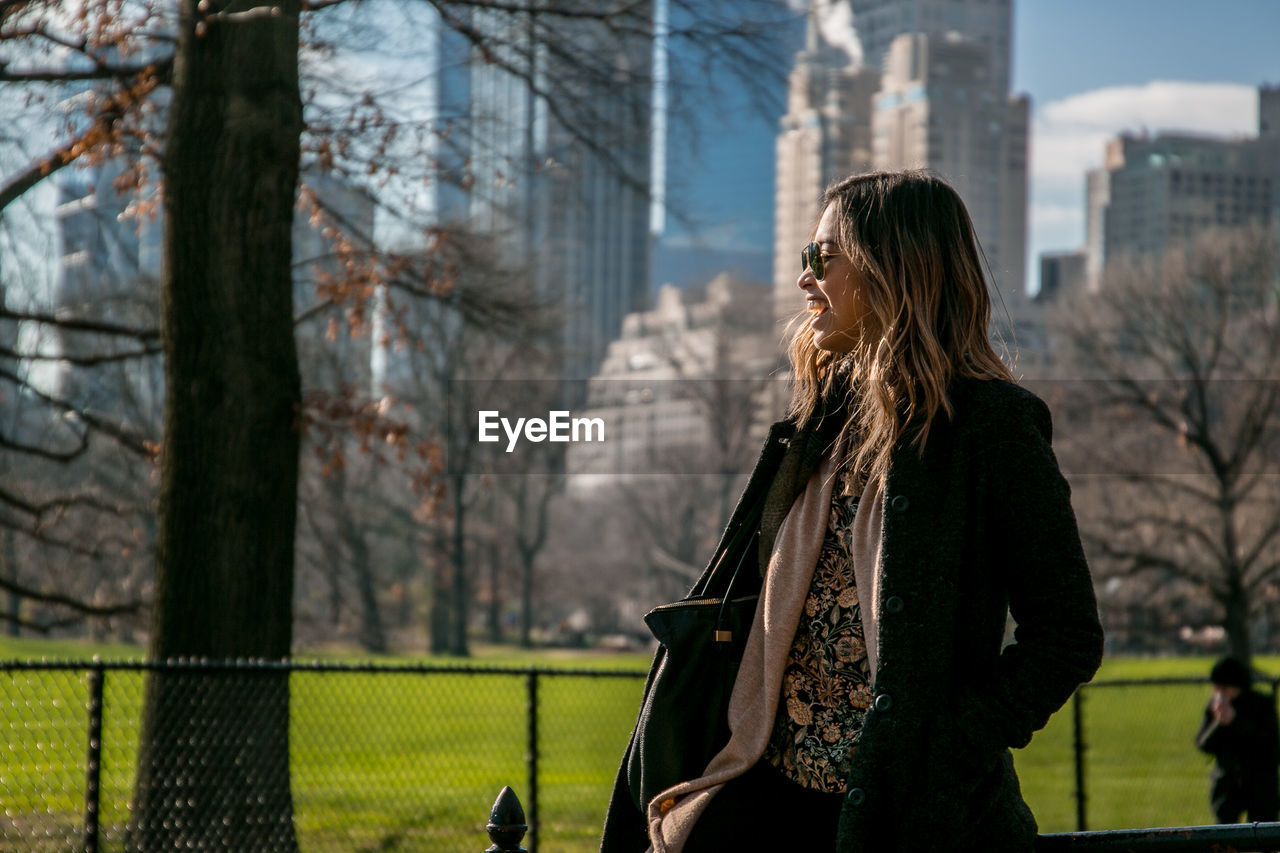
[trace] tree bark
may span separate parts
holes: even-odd
[[[232,15],[218,1],[198,12],[196,0],[181,0],[178,44],[163,168],[165,187],[162,317],[167,389],[151,646],[151,657],[286,658],[291,648],[294,543],[299,441],[297,425],[300,385],[292,322],[291,235],[302,124],[297,65],[299,0],[283,0],[270,6],[238,3]],[[136,850],[217,849],[295,851],[288,750],[289,696],[287,672],[230,670],[215,675],[155,671],[147,683],[129,847]]]
[[[452,555],[447,563],[442,561],[430,565],[431,599],[429,625],[429,653],[434,654],[446,654],[449,650],[451,633],[451,616],[449,575],[453,564]],[[435,553],[440,555],[448,552],[446,548],[442,547]]]
[[[486,618],[489,641],[496,646],[502,642],[502,603],[500,595],[501,555],[496,539],[491,538],[486,547],[488,555],[489,581],[489,599]]]
[[[358,496],[350,490],[346,469],[339,466],[325,478],[325,488],[337,529],[337,539],[344,548],[335,548],[329,575],[331,580],[331,609],[334,629],[339,628],[343,599],[341,580],[342,562],[341,556],[344,551],[352,573],[358,599],[359,641],[365,651],[376,654],[383,654],[389,651],[377,596],[377,577],[371,562],[369,550],[362,527],[356,517],[359,501]]]
[[[1223,566],[1226,583],[1226,595],[1223,627],[1226,635],[1229,653],[1247,666],[1251,666],[1252,644],[1248,624],[1249,598],[1244,585],[1243,570],[1237,559],[1239,551],[1239,544],[1236,533],[1238,522],[1238,503],[1232,496],[1237,486],[1235,479],[1227,472],[1215,465],[1215,473],[1218,479],[1220,538],[1227,565]]]
[[[532,639],[532,633],[534,618],[534,569],[535,555],[521,549],[521,563],[522,567],[521,582],[521,609],[520,632],[520,645],[524,648],[531,648],[533,644]]]
[[[467,506],[464,500],[465,474],[459,473],[451,477],[453,488],[452,545],[452,565],[453,571],[451,591],[451,633],[449,647],[450,654],[462,657],[470,656],[468,635],[470,602],[469,584],[467,574],[467,559],[465,529]]]
[[[6,621],[5,631],[8,636],[15,638],[21,636],[21,611],[22,599],[17,593],[11,590],[7,597],[7,611],[9,617]],[[13,579],[17,580],[17,568],[18,564],[16,556],[15,535],[12,531],[5,531],[0,537],[4,544],[3,553],[3,567],[5,572],[11,574]]]
[[[1241,584],[1233,580],[1228,583],[1227,595],[1223,602],[1224,608],[1224,617],[1223,626],[1226,637],[1228,653],[1235,657],[1247,666],[1251,665],[1252,646],[1248,623],[1248,598]]]
[[[368,547],[362,531],[349,514],[344,512],[343,519],[344,538],[347,542],[360,605],[360,644],[365,651],[376,654],[385,654],[388,649],[376,587],[377,582]]]

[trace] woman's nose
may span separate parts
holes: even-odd
[[[817,284],[817,280],[811,268],[805,266],[797,280],[797,286],[802,289],[809,286],[813,286]]]

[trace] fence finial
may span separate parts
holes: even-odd
[[[501,791],[492,808],[486,829],[492,844],[484,853],[528,853],[520,844],[528,828],[521,803],[512,789],[508,786]]]

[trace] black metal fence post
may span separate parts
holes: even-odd
[[[1085,752],[1083,710],[1084,685],[1075,690],[1073,697],[1073,733],[1075,768],[1075,787],[1077,832],[1087,831],[1085,767],[1084,752]]]
[[[88,673],[88,725],[83,842],[84,853],[98,853],[99,829],[103,694],[104,671],[96,660]]]
[[[500,793],[491,810],[486,830],[492,844],[484,853],[529,853],[519,844],[528,828],[520,801],[508,785]]]
[[[536,668],[530,668],[527,681],[528,723],[528,755],[527,760],[529,784],[528,835],[530,853],[537,853],[539,836],[538,775],[539,747],[538,704],[539,673]]]

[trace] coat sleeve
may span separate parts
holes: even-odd
[[[1016,623],[1014,642],[1003,648],[992,671],[984,672],[967,687],[956,712],[967,735],[982,749],[1021,748],[1070,697],[1075,688],[1092,677],[1101,662],[1103,638],[1093,587],[1070,500],[1070,490],[1050,446],[1052,430],[1048,407],[1029,393],[1006,410],[991,428],[984,465],[988,519],[989,561],[1007,595],[1010,612]]]
[[[1198,749],[1211,755],[1216,755],[1220,749],[1222,740],[1220,727],[1214,718],[1210,706],[1207,705],[1203,713],[1201,725],[1197,733],[1195,741]]]

